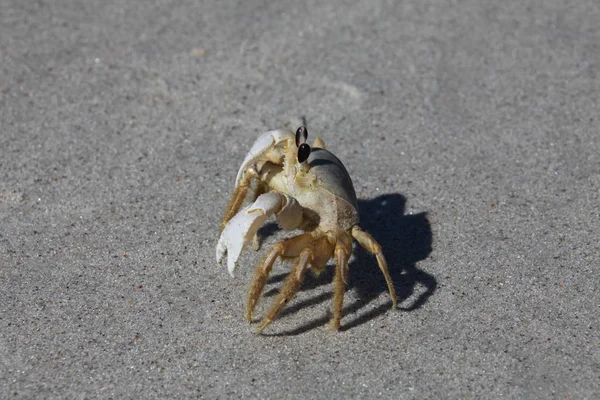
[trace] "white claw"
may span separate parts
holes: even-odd
[[[282,209],[284,201],[283,197],[275,192],[271,192],[259,196],[254,203],[246,207],[239,212],[228,222],[220,236],[217,244],[216,253],[217,262],[220,264],[223,258],[227,253],[227,265],[230,275],[234,278],[234,273],[237,266],[237,261],[242,250],[269,217]]]
[[[242,176],[243,172],[252,162],[258,158],[265,152],[274,145],[285,140],[296,137],[291,131],[283,129],[277,130],[269,131],[259,136],[246,156],[237,174],[235,184],[238,185]]]

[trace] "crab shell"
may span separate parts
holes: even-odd
[[[307,161],[310,169],[305,173],[301,171],[297,173],[291,184],[283,170],[266,181],[270,187],[281,192],[289,195],[298,201],[303,208],[304,216],[324,231],[336,231],[340,229],[347,230],[359,222],[358,206],[355,191],[350,176],[341,161],[333,154],[326,149],[318,148],[313,148]]]

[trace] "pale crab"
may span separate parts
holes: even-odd
[[[360,229],[356,194],[349,174],[339,159],[325,148],[323,141],[317,137],[314,141],[312,147],[307,144],[307,129],[303,125],[294,133],[288,129],[273,130],[260,135],[245,158],[237,174],[234,191],[226,209],[216,250],[216,260],[219,264],[227,253],[228,272],[233,276],[241,250],[253,239],[258,250],[258,230],[273,213],[280,227],[285,230],[304,230],[302,234],[278,242],[267,254],[257,268],[249,290],[245,316],[249,322],[253,322],[253,313],[274,264],[278,258],[295,260],[292,269],[272,306],[261,322],[256,333],[260,332],[271,323],[285,304],[293,298],[299,289],[309,268],[316,274],[320,273],[331,258],[335,257],[335,264],[332,328],[338,330],[340,325],[342,305],[348,274],[348,260],[352,250],[352,238],[356,239],[360,245],[374,255],[385,278],[392,301],[392,307],[396,308],[397,300],[394,288],[381,247],[368,233]],[[251,187],[255,180],[251,204],[240,210]]]

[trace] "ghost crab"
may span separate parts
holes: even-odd
[[[398,305],[394,288],[381,247],[368,233],[360,229],[357,200],[350,176],[340,160],[325,148],[323,141],[318,136],[310,147],[306,142],[308,134],[306,127],[302,126],[294,133],[286,129],[270,131],[259,136],[244,160],[237,174],[234,191],[226,209],[216,250],[217,263],[221,263],[227,253],[228,271],[233,277],[241,251],[252,239],[258,251],[257,230],[273,214],[283,230],[302,229],[304,233],[278,242],[267,254],[257,268],[249,290],[245,316],[249,322],[253,322],[253,313],[274,264],[278,258],[294,260],[294,264],[278,296],[255,332],[260,332],[272,322],[285,304],[293,298],[301,286],[308,268],[318,275],[333,256],[336,262],[334,285],[332,329],[339,330],[343,298],[348,275],[348,260],[352,250],[352,238],[376,257],[380,269],[386,280],[393,308]],[[241,209],[244,200],[251,188],[255,180],[251,204]]]

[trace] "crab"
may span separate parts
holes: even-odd
[[[254,323],[254,311],[273,266],[278,259],[293,260],[293,266],[273,304],[259,324],[256,333],[261,333],[276,317],[286,303],[293,299],[300,287],[308,269],[317,275],[324,269],[331,258],[335,259],[333,310],[330,327],[339,331],[344,294],[349,272],[348,260],[352,252],[354,239],[377,259],[378,265],[385,278],[393,308],[397,308],[397,299],[386,261],[380,246],[372,236],[359,228],[359,215],[356,195],[350,176],[341,161],[325,148],[324,142],[318,136],[310,147],[307,143],[308,131],[304,126],[300,126],[295,133],[287,129],[269,131],[259,136],[246,156],[237,174],[233,194],[226,208],[216,249],[217,262],[221,263],[226,256],[228,270],[233,278],[241,251],[252,241],[257,251],[259,247],[258,229],[274,214],[282,230],[302,230],[301,234],[281,240],[272,247],[257,267],[249,289],[245,312],[245,319]],[[252,198],[250,204],[242,208],[245,200],[250,192]]]

